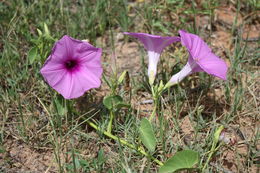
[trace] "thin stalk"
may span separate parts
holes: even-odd
[[[157,101],[158,100],[154,99],[154,104],[153,111],[150,117],[149,118],[150,123],[154,118],[157,110]]]
[[[137,151],[147,157],[151,159],[158,164],[158,165],[163,166],[163,163],[146,152],[141,148],[139,146],[138,148],[124,140],[112,134],[102,130],[95,124],[93,122],[87,121],[88,124],[93,128],[99,132],[100,132],[110,138],[124,145]]]
[[[22,132],[23,138],[24,136],[27,141],[28,137],[26,134],[26,127],[23,114],[22,110],[22,106],[20,101],[20,97],[19,96],[18,102],[19,106],[18,104],[19,108],[19,112],[20,118],[22,122]]]
[[[107,132],[111,134],[113,121],[114,117],[114,113],[111,109],[110,111],[110,118],[109,123],[107,128]]]
[[[204,172],[206,168],[209,163],[209,162],[211,159],[213,155],[220,147],[220,145],[216,148],[211,149],[211,151],[209,151],[209,155],[206,162],[203,167],[202,170],[202,172]]]
[[[75,158],[76,160],[75,156],[74,145],[73,137],[71,141],[72,143],[72,154],[73,168],[75,173],[77,172],[76,162]]]
[[[53,122],[51,114],[44,104],[41,100],[40,98],[35,95],[35,96],[43,107],[48,116],[47,116],[51,125],[53,131],[53,135],[51,131],[49,133],[51,136],[53,141],[52,142],[55,148],[54,149],[54,153],[55,159],[58,164],[59,172],[63,172],[62,165],[60,157],[60,143],[59,141],[61,140],[58,140],[58,136],[56,132],[54,122]]]
[[[203,173],[206,168],[210,160],[215,152],[219,149],[221,145],[217,146],[217,142],[218,143],[221,132],[224,128],[224,126],[222,125],[218,128],[217,129],[214,134],[213,142],[212,146],[210,150],[209,156],[208,156],[207,160],[202,169],[202,171]]]
[[[68,124],[68,112],[70,105],[67,105],[70,103],[66,101],[68,100],[64,99],[62,100],[65,101],[61,103],[65,105],[65,111],[66,109],[65,116],[65,120],[67,126]],[[65,103],[64,104],[64,102],[65,102]]]
[[[151,88],[153,99],[154,104],[153,111],[150,117],[149,118],[150,123],[151,122],[155,116],[157,109],[158,98],[159,98],[157,91],[158,88],[154,90],[154,86],[152,85],[151,84]]]

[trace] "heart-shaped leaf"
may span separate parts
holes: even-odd
[[[156,145],[156,140],[154,132],[151,123],[150,125],[150,121],[145,118],[144,117],[141,121],[141,125],[139,129],[140,135],[141,140],[144,145],[150,152],[154,152]]]
[[[107,96],[103,99],[103,103],[106,108],[110,110],[114,109],[112,108],[117,108],[117,106],[123,103],[123,100],[121,96],[117,95],[113,96]]]
[[[166,162],[159,170],[159,173],[171,173],[178,170],[185,169],[189,169],[193,168],[195,164],[197,164],[199,160],[199,156],[198,152],[191,150],[184,150],[179,152],[178,152],[167,161]]]

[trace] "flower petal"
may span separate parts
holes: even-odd
[[[149,76],[153,74],[150,73],[153,73],[155,75],[157,71],[157,65],[159,61],[160,54],[157,53],[153,51],[148,51],[148,56],[149,60],[147,61],[149,61],[148,70],[148,74]]]
[[[102,67],[101,63],[101,59],[102,49],[100,48],[90,48],[90,50],[87,50],[83,53],[82,53],[81,57],[79,57],[80,60],[82,64],[83,64],[89,67],[100,67],[100,68]]]
[[[191,54],[188,59],[188,64],[192,67],[192,71],[193,73],[198,72],[203,72],[204,71],[197,63],[192,57]]]
[[[171,78],[168,83],[171,85],[173,85],[179,83],[181,81],[187,76],[193,72],[193,69],[190,63],[187,63],[182,69],[182,70],[177,73],[171,77]]]
[[[156,52],[160,54],[164,48],[171,44],[175,42],[180,41],[180,38],[178,37],[166,37],[154,35],[143,33],[133,33],[125,32],[123,33],[134,37],[138,39],[143,43],[146,50],[148,51],[152,51]]]
[[[187,32],[182,30],[179,31],[181,37],[181,41],[184,47],[185,46],[188,50],[190,54],[189,60],[190,64],[195,62],[200,66],[196,66],[193,70],[193,72],[205,71],[206,72],[221,79],[226,80],[227,70],[228,68],[224,60],[221,59],[211,52],[211,50],[205,42],[198,36]]]
[[[202,58],[200,58],[198,62],[197,62],[202,69],[206,72],[221,79],[226,80],[227,78],[227,72],[228,68],[227,65],[224,60],[221,59],[211,52],[210,52]]]
[[[165,37],[154,35],[143,33],[133,33],[125,32],[123,33],[134,37],[138,39],[143,43],[145,48],[148,52],[148,59],[149,57],[148,66],[148,71],[149,81],[150,85],[152,85],[155,79],[155,78],[157,71],[157,63],[158,65],[160,55],[164,48],[173,43],[174,42],[180,41],[180,38],[178,37]]]
[[[70,58],[73,53],[75,53],[72,51],[76,49],[74,48],[77,47],[73,44],[73,40],[69,37],[70,36],[64,35],[60,40],[56,42],[52,50],[52,55],[54,55],[55,56],[50,58],[55,58],[55,60],[59,61],[63,61],[68,58]]]
[[[101,83],[100,79],[101,77],[102,72],[102,68],[83,68],[79,75],[77,76],[81,82],[84,86],[84,87],[88,89],[91,88],[96,88],[100,87]]]
[[[198,59],[205,56],[208,52],[211,52],[211,50],[205,42],[198,36],[194,34],[188,33],[186,31],[182,30],[179,31],[181,37],[181,41],[182,45],[186,47],[191,55],[193,59]]]
[[[81,70],[76,73],[74,73],[66,72],[59,81],[56,85],[52,86],[55,90],[59,92],[65,99],[70,99],[77,98],[81,96],[88,90],[92,88],[96,88],[100,87],[101,81],[100,82],[100,77],[95,74],[90,70],[85,68],[81,68]],[[99,74],[101,74],[103,72],[99,70]]]
[[[102,49],[96,48],[84,41],[74,39],[68,36],[63,36],[60,40],[56,42],[51,54],[40,71],[47,83],[58,92],[66,99],[70,99],[79,97],[83,95],[86,91],[90,89],[99,87],[101,83],[100,79],[103,71],[100,60]],[[67,64],[69,62],[76,62],[75,70],[68,67]]]

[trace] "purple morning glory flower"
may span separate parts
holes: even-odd
[[[123,33],[134,37],[140,40],[143,44],[145,48],[148,52],[148,69],[149,83],[152,85],[154,81],[157,71],[157,63],[158,65],[160,55],[164,48],[171,44],[175,42],[180,41],[180,38],[178,37],[165,37],[154,35],[143,33],[133,33],[125,32]]]
[[[180,30],[179,32],[181,39],[181,41],[182,45],[186,47],[189,53],[189,58],[187,63],[183,68],[181,71],[174,75],[172,77],[168,83],[170,86],[175,84],[179,82],[188,75],[197,72],[201,72],[203,71],[208,73],[209,74],[224,80],[226,80],[227,72],[228,67],[227,66],[224,60],[221,59],[213,53],[206,43],[198,36],[194,34],[189,33],[183,30]]]
[[[101,64],[100,58],[102,53],[102,49],[93,47],[92,45],[84,41],[74,39],[66,35],[59,39],[55,44],[50,55],[44,65],[40,71],[47,83],[59,93],[66,99],[70,99],[75,98],[82,96],[84,92],[92,88],[96,88],[100,87],[101,83],[100,79],[103,70]]]

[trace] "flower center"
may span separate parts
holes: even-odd
[[[79,63],[75,60],[69,60],[65,62],[65,65],[68,70],[71,70],[75,68],[78,64]]]

